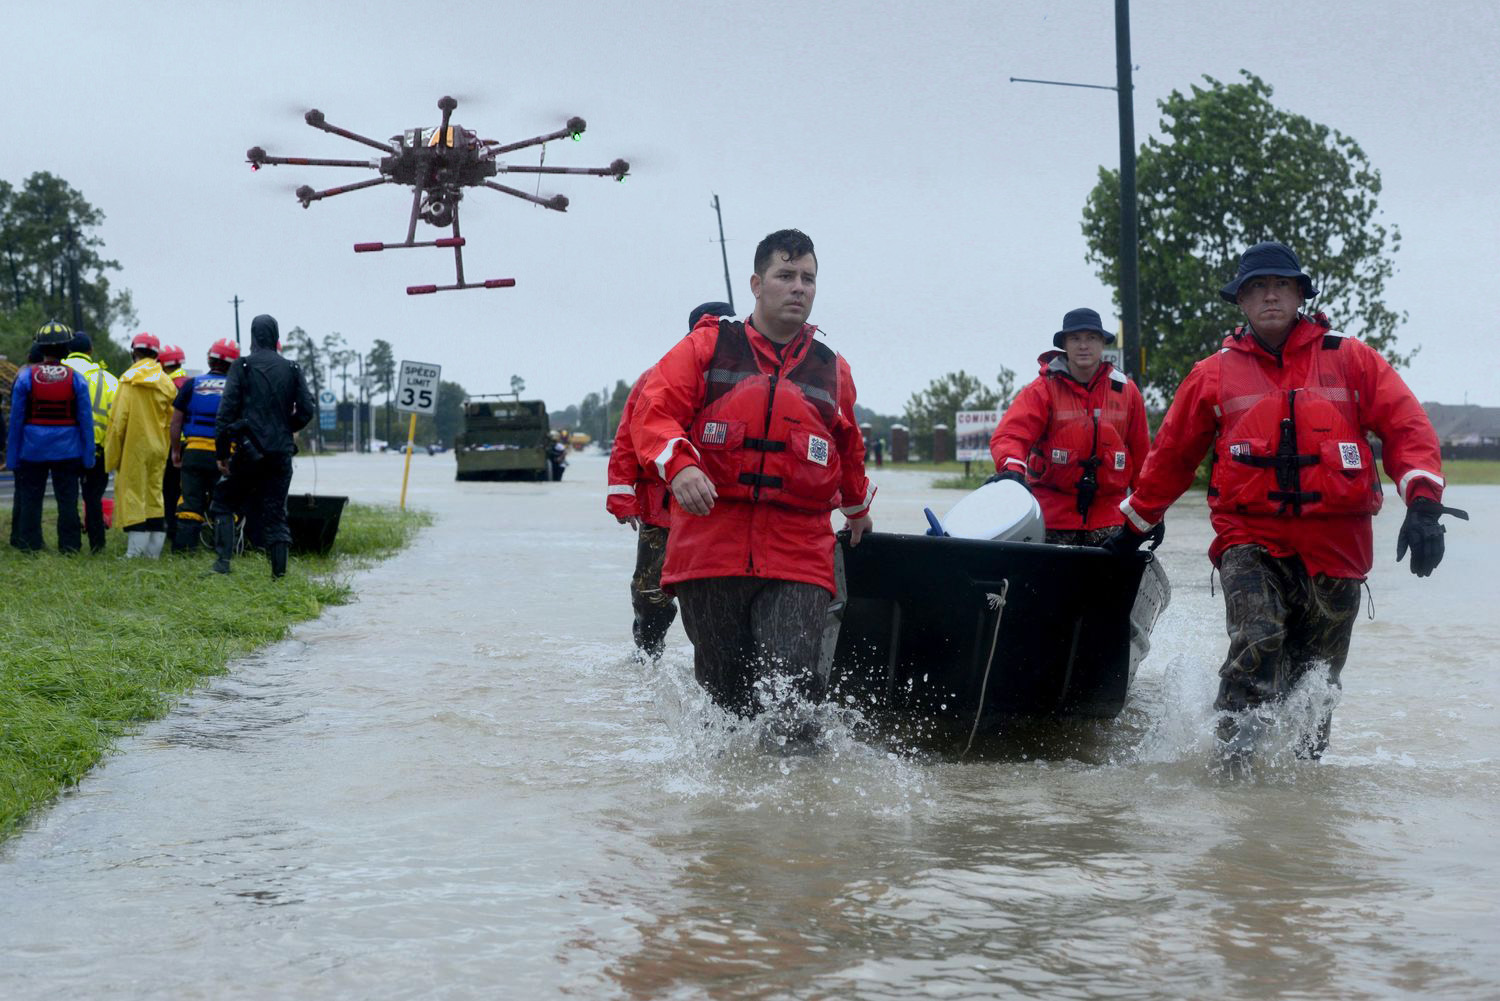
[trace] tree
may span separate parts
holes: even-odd
[[[954,429],[957,411],[1000,409],[1008,406],[1014,394],[1015,372],[1003,366],[996,378],[996,387],[990,387],[980,379],[961,370],[933,380],[926,389],[912,395],[906,406],[903,419],[915,441],[929,442],[934,426],[941,424]]]
[[[1162,139],[1151,138],[1142,146],[1137,159],[1140,247],[1141,344],[1145,358],[1141,384],[1168,398],[1195,362],[1217,349],[1225,332],[1242,322],[1242,315],[1216,292],[1233,275],[1239,253],[1257,241],[1277,240],[1291,245],[1320,291],[1319,308],[1327,311],[1338,329],[1359,336],[1398,366],[1411,359],[1395,352],[1395,330],[1406,317],[1391,310],[1381,298],[1400,239],[1399,230],[1377,222],[1381,178],[1355,139],[1271,104],[1272,87],[1242,69],[1243,83],[1226,84],[1209,77],[1188,96],[1176,91],[1160,102]],[[1090,260],[1105,283],[1119,287],[1119,171],[1100,168],[1100,180],[1087,198],[1082,221]]]
[[[285,334],[284,343],[311,382],[315,400],[321,400],[322,382],[320,372],[320,351],[310,335],[301,326],[294,326]],[[310,425],[318,451],[322,446],[321,419]]]
[[[365,358],[365,372],[374,379],[373,387],[376,391],[385,393],[387,398],[386,403],[385,437],[389,442],[391,433],[390,418],[392,407],[392,395],[397,375],[397,367],[392,345],[383,339],[376,339],[372,348]]]
[[[128,361],[128,352],[107,339],[111,326],[137,322],[128,290],[112,291],[105,272],[120,269],[118,262],[102,257],[103,240],[93,231],[102,224],[105,216],[64,180],[44,171],[30,175],[19,189],[0,180],[0,353],[23,359],[35,329],[50,316],[93,335],[95,354],[117,371]]]

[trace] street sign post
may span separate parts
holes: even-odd
[[[337,404],[335,394],[330,390],[325,389],[320,392],[318,397],[319,423],[320,431],[330,431],[336,429],[337,419]]]
[[[402,360],[397,383],[396,409],[411,413],[405,457],[400,503],[400,509],[404,510],[417,414],[435,415],[441,370],[439,365]]]

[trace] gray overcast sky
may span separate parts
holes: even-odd
[[[16,184],[38,169],[61,175],[108,215],[101,233],[147,329],[184,346],[196,365],[212,339],[233,332],[232,295],[245,299],[244,318],[264,310],[319,337],[336,330],[363,349],[382,336],[405,358],[435,362],[472,393],[505,391],[514,373],[554,409],[644,370],[683,332],[689,307],[725,293],[710,194],[721,196],[736,306],[748,312],[752,249],[767,231],[797,225],[815,239],[822,269],[813,319],[851,362],[863,404],[891,414],[932,378],[960,367],[989,379],[1004,364],[1027,380],[1065,309],[1087,304],[1112,317],[1111,297],[1085,262],[1080,209],[1100,167],[1118,165],[1115,96],[1109,92],[1010,84],[1009,76],[1114,83],[1113,2],[1063,2],[503,2],[99,3],[11,0],[1,71],[0,176]],[[1422,348],[1407,376],[1420,399],[1500,405],[1493,323],[1473,327],[1500,280],[1496,55],[1500,50],[1500,5],[1490,0],[1446,2],[1136,2],[1132,6],[1138,140],[1156,131],[1160,96],[1249,68],[1275,87],[1275,103],[1355,137],[1384,176],[1383,216],[1404,234],[1387,302],[1410,315],[1399,343]],[[451,281],[451,256],[433,249],[355,256],[352,243],[403,238],[410,193],[394,185],[299,208],[290,192],[301,182],[323,188],[374,172],[281,166],[253,173],[243,159],[252,144],[277,154],[363,158],[370,150],[306,127],[300,111],[318,106],[331,122],[378,139],[437,120],[436,99],[449,92],[462,100],[454,121],[502,142],[552,130],[570,113],[590,121],[582,142],[550,144],[548,164],[596,166],[625,155],[636,171],[625,184],[580,176],[541,186],[573,200],[563,215],[494,192],[470,191],[462,211],[469,277],[516,277],[517,288],[406,297],[406,284]]]

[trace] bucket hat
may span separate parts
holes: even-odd
[[[1053,339],[1054,346],[1059,349],[1063,349],[1067,333],[1081,331],[1092,331],[1100,333],[1106,344],[1113,344],[1116,339],[1115,335],[1105,329],[1097,312],[1087,308],[1079,308],[1068,311],[1065,315],[1061,329],[1054,334]]]
[[[1224,300],[1233,304],[1237,303],[1238,291],[1243,283],[1253,277],[1268,275],[1299,278],[1303,299],[1308,299],[1318,294],[1308,275],[1303,272],[1297,257],[1290,247],[1278,242],[1269,241],[1258,243],[1246,250],[1240,258],[1236,277],[1221,289],[1221,295]]]

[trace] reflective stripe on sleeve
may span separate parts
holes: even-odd
[[[1433,481],[1441,490],[1445,485],[1445,479],[1439,475],[1429,471],[1417,469],[1409,471],[1402,477],[1397,486],[1399,496],[1405,501],[1410,481],[1414,478],[1420,477]]]
[[[687,438],[677,437],[669,440],[660,454],[655,458],[654,462],[657,467],[659,475],[663,481],[667,481],[667,467],[671,461],[679,443],[686,446],[697,457],[697,453]]]
[[[1119,509],[1139,532],[1143,534],[1150,531],[1153,526],[1145,521],[1133,510],[1128,498],[1120,502]]]
[[[1027,468],[1027,464],[1022,460],[1012,457],[1008,457],[1005,461],[1006,466],[1013,465],[1017,466],[1022,473],[1026,472]]]
[[[635,496],[635,489],[633,485],[617,484],[609,484],[607,490],[607,495],[626,495]]]
[[[873,483],[868,483],[866,496],[861,503],[853,506],[840,508],[840,513],[849,518],[859,517],[867,511],[871,504],[877,488]]]

